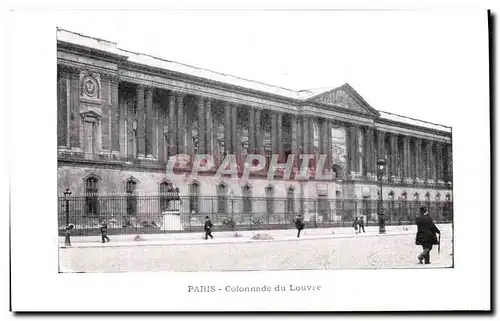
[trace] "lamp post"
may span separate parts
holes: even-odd
[[[69,225],[69,200],[68,198],[71,194],[71,192],[68,187],[63,193],[64,194],[65,204],[66,223],[66,227],[70,226]]]
[[[231,203],[231,227],[234,234],[235,225],[234,218],[234,194],[235,194],[233,189],[231,189],[229,195]]]
[[[377,176],[379,184],[379,191],[378,210],[377,212],[378,216],[379,230],[379,234],[385,234],[386,232],[384,215],[383,204],[383,197],[382,178],[384,174],[386,165],[386,160],[384,159],[379,159],[377,162]]]
[[[65,246],[71,246],[70,233],[69,215],[69,201],[68,197],[72,194],[71,193],[69,189],[67,189],[62,193],[64,194],[65,204],[66,221],[65,236]]]

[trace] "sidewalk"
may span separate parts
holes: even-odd
[[[71,237],[72,248],[101,247],[162,246],[210,244],[245,243],[268,242],[295,241],[321,239],[335,239],[361,237],[386,237],[400,235],[410,235],[416,233],[416,226],[386,226],[386,234],[378,235],[378,226],[373,226],[365,227],[366,233],[356,234],[352,227],[327,228],[306,229],[302,231],[300,239],[296,237],[296,229],[282,230],[270,230],[238,231],[239,237],[234,237],[232,231],[217,232],[213,231],[214,239],[204,240],[204,233],[173,233],[140,235],[142,241],[134,241],[135,235],[114,235],[110,236],[112,242],[106,243],[101,243],[101,236],[79,236]],[[274,240],[253,240],[252,237],[258,234],[269,234]],[[64,244],[64,237],[59,237],[59,248],[67,248]]]

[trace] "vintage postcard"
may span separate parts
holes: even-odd
[[[367,278],[375,285],[394,276],[392,288],[407,274],[412,286],[387,300],[399,303],[405,291],[432,291],[432,276],[451,279],[458,265],[456,254],[466,239],[456,242],[459,213],[470,216],[457,208],[457,172],[468,170],[457,166],[458,144],[468,144],[461,132],[484,134],[457,121],[460,103],[472,113],[488,111],[488,13],[445,15],[414,11],[190,11],[157,11],[55,12],[51,23],[52,49],[45,86],[55,94],[46,102],[56,120],[45,126],[55,133],[46,150],[54,162],[50,179],[56,184],[44,195],[57,205],[55,213],[39,208],[49,223],[45,231],[53,237],[52,273],[72,284],[89,290],[90,278],[121,292],[124,288],[111,286],[118,279],[147,284],[153,279],[168,284],[175,278],[183,300],[206,299],[209,295],[260,300],[249,310],[275,310],[267,304],[272,297],[315,298],[307,310],[324,310],[328,303],[322,299],[338,287],[362,287]],[[482,64],[475,69],[470,66],[477,59],[460,52],[462,42],[456,38],[464,18],[474,26],[476,46],[473,51]],[[479,70],[482,76],[475,106],[466,103],[473,91],[457,87],[457,76],[471,82]],[[190,310],[182,305],[153,307],[155,299],[144,305],[151,309]],[[332,310],[358,310],[350,304],[336,305]],[[364,301],[358,311],[375,310],[373,304]],[[388,303],[377,306],[385,310],[399,310]],[[191,310],[211,310],[203,302]],[[467,188],[489,188],[466,183]],[[488,220],[487,210],[477,220]],[[348,291],[347,297],[355,299],[358,294]],[[122,309],[138,308],[125,302]],[[274,306],[281,311],[292,305]]]

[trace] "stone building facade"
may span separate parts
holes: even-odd
[[[114,43],[59,29],[57,42],[58,188],[59,196],[68,187],[74,195],[114,193],[121,194],[134,193],[148,195],[160,194],[166,183],[173,183],[179,187],[181,195],[219,196],[233,191],[236,197],[311,198],[377,200],[377,159],[387,159],[387,170],[383,180],[383,198],[435,199],[452,200],[452,160],[451,128],[374,110],[349,84],[315,90],[294,91],[197,68],[121,49]],[[213,154],[216,168],[227,154],[235,154],[241,169],[247,154],[278,155],[284,163],[290,154],[327,154],[324,169],[333,173],[334,178],[327,181],[281,179],[279,173],[272,181],[257,173],[248,179],[216,177],[212,171],[192,179],[188,174],[167,180],[165,169],[168,159],[178,154]],[[201,206],[201,211],[217,211],[212,202]],[[244,211],[243,204],[234,211]],[[295,155],[294,166],[300,162]]]

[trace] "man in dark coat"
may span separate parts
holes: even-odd
[[[428,214],[426,207],[422,206],[420,209],[420,216],[416,220],[416,224],[418,228],[416,236],[416,245],[422,245],[423,251],[418,257],[419,263],[422,264],[422,261],[425,260],[425,264],[430,264],[430,252],[432,249],[433,245],[438,244],[438,240],[436,234],[440,234],[440,230],[434,224]]]
[[[358,234],[358,226],[359,224],[358,217],[355,217],[355,219],[353,223],[353,225],[352,225],[355,230],[355,233]]]
[[[103,218],[100,223],[100,229],[101,233],[102,243],[109,242],[110,240],[108,236],[107,235],[107,223],[106,219]]]
[[[363,233],[367,233],[365,231],[364,225],[363,216],[360,216],[358,222],[359,228],[359,232],[360,234],[362,229]]]
[[[300,238],[300,234],[302,230],[303,230],[305,225],[301,216],[299,215],[298,215],[295,220],[295,226],[297,229],[297,238]]]
[[[208,238],[209,235],[211,239],[213,239],[213,235],[211,234],[211,230],[213,225],[209,218],[209,216],[206,216],[205,219],[204,229],[205,231],[205,239],[209,239]]]

